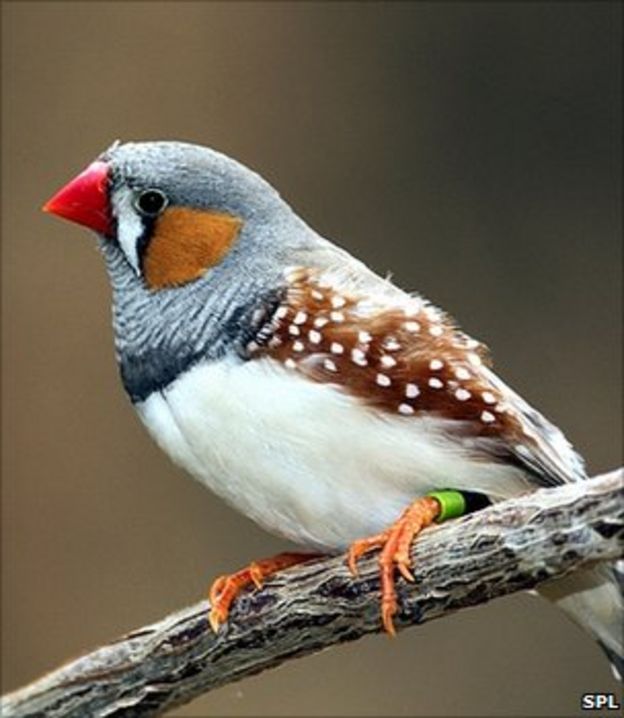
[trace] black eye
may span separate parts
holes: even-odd
[[[160,190],[154,189],[149,189],[142,192],[137,198],[135,203],[138,210],[143,214],[149,216],[156,216],[167,206],[167,198]]]

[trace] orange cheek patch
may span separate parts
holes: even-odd
[[[201,277],[206,270],[220,262],[228,252],[238,235],[242,221],[230,215],[186,208],[175,207],[166,210],[156,222],[143,261],[143,272],[146,283],[150,288],[155,289],[182,285]]]

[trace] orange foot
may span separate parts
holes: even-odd
[[[411,571],[410,547],[415,537],[425,528],[433,523],[442,510],[439,503],[434,497],[424,497],[417,500],[406,509],[395,523],[386,530],[374,536],[356,541],[349,548],[347,563],[353,575],[357,575],[357,560],[372,549],[381,548],[379,560],[382,593],[381,610],[383,625],[388,634],[395,636],[393,617],[398,609],[395,586],[394,570],[396,566],[406,580],[413,581],[414,577]]]
[[[270,558],[261,560],[250,564],[245,568],[233,574],[228,574],[218,577],[212,584],[209,591],[209,597],[211,609],[209,613],[209,623],[216,634],[220,626],[227,621],[231,605],[238,594],[246,587],[253,583],[257,589],[261,589],[263,580],[273,574],[283,569],[318,558],[322,554],[282,553]]]

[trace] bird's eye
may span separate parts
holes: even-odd
[[[160,190],[154,189],[148,189],[139,194],[135,202],[137,209],[144,215],[153,217],[161,213],[167,205],[167,198]]]

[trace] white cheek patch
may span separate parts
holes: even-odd
[[[117,220],[117,240],[129,263],[137,275],[140,275],[138,248],[138,242],[144,231],[144,225],[133,205],[134,195],[130,189],[125,188],[116,192],[112,198],[112,211]]]

